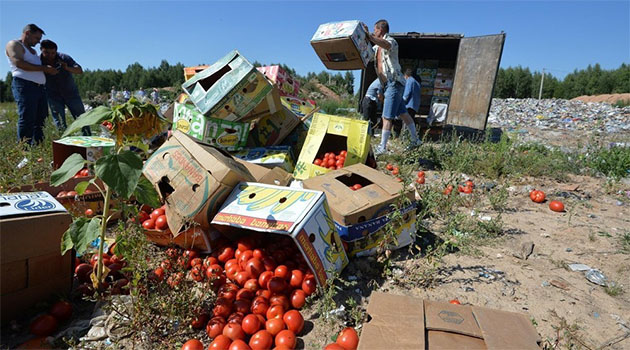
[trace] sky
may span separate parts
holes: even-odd
[[[301,74],[326,70],[309,43],[319,24],[343,20],[362,20],[371,28],[377,20],[383,18],[389,20],[391,32],[461,33],[468,37],[506,32],[506,38],[501,63],[502,68],[518,66],[528,67],[533,71],[546,71],[560,79],[576,69],[584,69],[590,64],[599,63],[603,69],[616,69],[623,63],[630,63],[630,1],[405,1],[236,1],[225,2],[195,1],[16,1],[0,0],[0,38],[3,44],[20,36],[23,27],[28,23],[35,23],[47,33],[44,37],[57,42],[60,51],[69,54],[85,69],[124,69],[135,61],[146,67],[158,66],[163,58],[172,64],[180,62],[187,66],[212,63],[234,49],[238,49],[248,60],[266,63],[285,63]],[[4,78],[9,70],[7,59],[0,59],[0,78]]]

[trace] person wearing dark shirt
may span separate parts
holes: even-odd
[[[50,40],[43,40],[40,45],[41,51],[41,61],[56,68],[59,73],[55,75],[46,74],[46,90],[50,109],[53,116],[53,122],[60,131],[66,130],[67,126],[65,116],[66,105],[75,119],[85,112],[84,106],[73,78],[72,74],[83,74],[82,68],[71,56],[57,51],[57,44]],[[92,135],[88,126],[82,129],[84,136]]]

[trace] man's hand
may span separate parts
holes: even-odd
[[[43,66],[43,72],[47,74],[54,75],[58,74],[60,72],[55,68],[51,66],[47,65],[45,66]]]
[[[62,61],[60,63],[61,68],[64,70],[68,71],[68,66],[66,62]]]

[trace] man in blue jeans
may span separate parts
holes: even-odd
[[[378,78],[384,87],[384,102],[382,115],[383,127],[380,146],[375,151],[375,155],[379,155],[385,153],[388,140],[391,135],[392,122],[395,117],[399,116],[410,130],[411,144],[409,148],[414,148],[420,145],[421,143],[417,136],[415,125],[412,118],[407,112],[403,98],[403,93],[406,81],[404,79],[398,59],[398,44],[389,34],[389,26],[387,20],[378,20],[374,27],[374,33],[369,33],[368,26],[363,25],[365,29],[369,34],[368,39],[374,44],[375,58],[375,67]]]
[[[85,112],[84,106],[73,78],[71,74],[83,74],[82,67],[74,61],[72,57],[66,54],[57,51],[58,47],[52,40],[43,40],[40,45],[41,51],[41,59],[43,63],[54,67],[58,70],[58,74],[54,75],[46,74],[46,86],[48,101],[53,118],[53,122],[60,131],[64,131],[67,127],[65,116],[66,105],[75,119]],[[84,136],[91,135],[89,127],[84,127],[82,130]]]
[[[24,28],[20,39],[8,41],[5,51],[8,58],[12,76],[12,91],[16,102],[19,117],[17,131],[18,142],[23,141],[30,145],[39,144],[43,139],[43,125],[48,112],[45,88],[46,77],[44,73],[52,75],[57,74],[57,70],[52,66],[42,65],[41,59],[33,47],[39,43],[44,31],[35,24],[28,24]]]

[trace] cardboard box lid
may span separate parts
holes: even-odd
[[[273,185],[282,186],[287,186],[292,179],[293,179],[292,175],[279,167],[275,167],[271,169],[240,159],[236,158],[236,161],[244,165],[251,174],[255,178],[256,182]]]
[[[0,194],[0,218],[31,216],[57,212],[67,212],[66,208],[60,203],[50,194],[46,192],[41,191],[39,192],[21,192]]]
[[[540,338],[529,319],[523,314],[472,306],[455,305],[444,302],[436,302],[405,296],[373,292],[367,310],[372,319],[364,325],[358,349],[450,349],[454,348],[481,349],[539,349]]]
[[[351,20],[347,21],[332,22],[326,23],[320,25],[312,37],[311,41],[316,41],[348,37],[354,33],[357,28],[361,28],[360,21],[356,20]]]
[[[57,140],[55,140],[54,143],[85,148],[90,147],[114,147],[115,143],[114,139],[94,136],[70,136]]]

